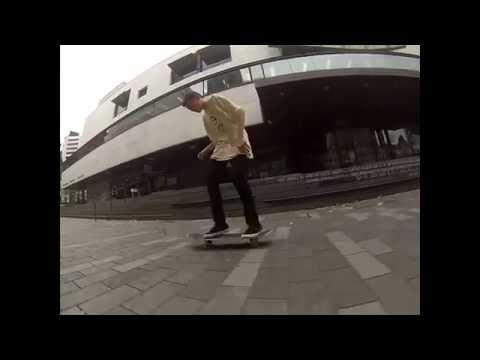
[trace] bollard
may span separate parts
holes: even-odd
[[[94,220],[96,223],[96,201],[95,200],[93,201],[94,207]]]

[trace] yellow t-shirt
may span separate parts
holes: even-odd
[[[204,126],[210,141],[215,144],[215,148],[211,156],[211,159],[222,161],[230,160],[241,153],[238,147],[245,143],[247,146],[247,151],[243,153],[250,159],[253,159],[253,152],[249,140],[248,134],[245,128],[245,113],[243,109],[224,97],[219,95],[212,95],[206,102],[203,118]]]

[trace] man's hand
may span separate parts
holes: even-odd
[[[200,160],[205,160],[207,156],[205,150],[200,151],[197,155],[197,158]]]
[[[212,143],[211,143],[208,145],[201,151],[197,154],[197,158],[200,160],[205,160],[208,158],[209,158],[215,147],[216,146]]]
[[[247,143],[243,143],[242,145],[238,147],[239,151],[243,154],[247,154],[249,149]]]

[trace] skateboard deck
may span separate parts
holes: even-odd
[[[232,230],[226,233],[218,235],[212,238],[204,238],[203,234],[197,233],[190,234],[191,237],[197,240],[202,240],[207,247],[211,245],[216,241],[222,239],[235,239],[248,240],[251,246],[258,246],[258,240],[260,239],[272,231],[271,229],[263,229],[260,234],[254,237],[246,238],[242,237],[243,232],[238,229]]]

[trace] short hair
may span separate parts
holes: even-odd
[[[186,106],[188,102],[192,99],[197,97],[200,98],[201,98],[201,95],[199,93],[192,91],[188,93],[184,96],[184,97],[183,101],[182,106]]]

